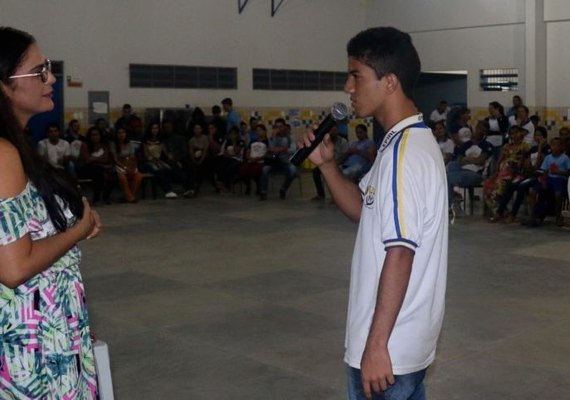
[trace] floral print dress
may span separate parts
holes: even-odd
[[[0,283],[0,399],[80,400],[97,398],[97,382],[93,351],[90,335],[82,280],[79,268],[81,254],[79,248],[75,246],[48,268],[13,290]],[[29,233],[32,240],[39,240],[57,233],[49,217],[44,201],[34,186],[30,182],[18,196],[0,200],[0,246],[8,245]],[[66,216],[72,219],[72,214],[66,209]]]

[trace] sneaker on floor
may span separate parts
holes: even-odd
[[[326,199],[323,197],[319,196],[315,196],[310,199],[313,202],[322,202]]]
[[[170,191],[166,193],[165,196],[166,199],[174,199],[178,198],[178,196],[175,192],[171,191]]]

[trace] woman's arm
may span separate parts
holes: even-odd
[[[89,237],[95,237],[100,231],[100,221],[98,215],[90,209],[88,202],[84,198],[84,212],[82,217],[75,225],[64,232],[36,241],[32,241],[30,235],[27,234],[13,242],[5,245],[0,245],[0,282],[6,286],[14,288],[49,267],[79,241]],[[14,197],[23,191],[27,181],[17,149],[5,140],[0,140],[0,198],[7,198]]]

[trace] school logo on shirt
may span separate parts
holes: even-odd
[[[374,203],[376,191],[375,187],[369,185],[368,187],[367,185],[366,191],[364,195],[364,205],[368,208],[372,208],[372,207]]]

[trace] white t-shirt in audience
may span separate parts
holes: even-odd
[[[70,144],[66,141],[60,140],[55,144],[51,143],[48,138],[41,140],[38,144],[38,152],[42,158],[43,158],[51,165],[56,168],[63,169],[64,167],[62,163],[63,158],[71,155]]]

